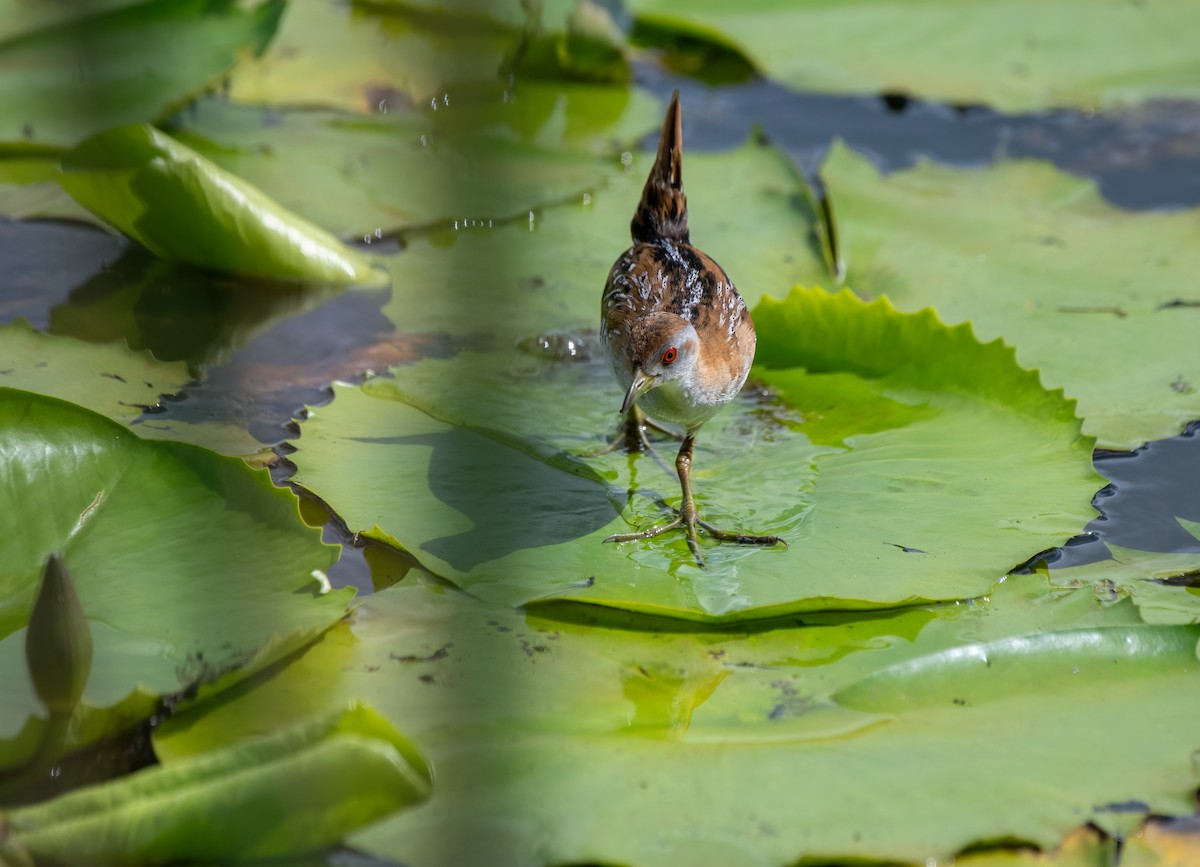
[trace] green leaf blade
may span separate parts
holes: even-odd
[[[282,208],[258,189],[222,169],[160,131],[146,125],[125,126],[93,136],[63,158],[59,178],[64,189],[88,209],[162,258],[247,276],[322,283],[378,285],[384,279],[367,256],[346,247],[326,231]]]

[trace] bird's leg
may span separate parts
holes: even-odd
[[[649,420],[635,403],[626,414],[616,435],[604,448],[585,453],[584,457],[592,457],[607,454],[621,448],[628,453],[645,452],[653,453],[654,449],[646,433],[649,428],[676,439],[682,436]]]
[[[694,434],[686,434],[676,459],[676,467],[682,491],[682,502],[678,517],[672,521],[635,533],[612,535],[603,541],[608,542],[622,542],[648,539],[679,527],[685,529],[690,550],[701,568],[708,567],[699,547],[697,527],[716,540],[741,544],[768,545],[787,544],[782,538],[776,536],[747,534],[725,531],[698,519],[690,482],[690,470],[693,456]]]
[[[688,544],[699,565],[703,568],[707,566],[699,548],[697,533],[697,521],[696,510],[690,484],[690,468],[693,454],[694,436],[689,433],[684,438],[676,459],[676,466],[682,490],[682,500],[680,512],[680,519],[686,529]]]
[[[689,546],[701,567],[705,567],[705,562],[699,550],[696,531],[696,527],[700,528],[708,535],[717,540],[741,544],[768,545],[787,544],[782,538],[770,535],[757,535],[726,531],[698,519],[691,491],[690,474],[694,436],[690,434],[685,437],[676,462],[682,488],[683,500],[681,511],[681,519],[688,529],[688,538]]]

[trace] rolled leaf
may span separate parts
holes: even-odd
[[[350,830],[427,799],[432,785],[428,767],[412,745],[374,710],[353,703],[348,708],[186,760],[153,767],[107,784],[85,788],[43,804],[14,811],[7,817],[12,836],[4,845],[24,847],[37,862],[99,865],[200,862],[287,856],[326,847],[340,841]]]
[[[147,124],[115,128],[91,137],[63,157],[58,178],[63,188],[84,207],[161,258],[249,277],[341,284],[379,284],[388,278],[372,267],[372,259],[343,245],[335,236],[279,205],[257,188],[222,169],[189,148]]]

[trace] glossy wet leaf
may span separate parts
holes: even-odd
[[[1075,179],[1039,162],[1001,162],[983,171],[948,168],[927,163],[883,177],[866,159],[837,146],[821,171],[837,209],[849,286],[867,298],[885,294],[903,311],[933,305],[946,322],[970,321],[983,341],[1002,337],[1015,346],[1020,364],[1038,370],[1045,385],[1077,399],[1085,433],[1096,437],[1101,448],[1124,449],[1177,433],[1200,412],[1200,309],[1189,282],[1200,266],[1200,227],[1196,213],[1127,213],[1103,202],[1092,181]]]
[[[160,406],[160,396],[177,393],[191,378],[185,365],[160,361],[147,351],[133,352],[123,340],[98,344],[34,331],[22,319],[0,327],[0,386],[34,392],[72,402],[125,424],[131,423],[147,410]]]
[[[766,76],[798,90],[864,94],[897,93],[961,105],[986,104],[1007,112],[1027,112],[1063,106],[1095,110],[1159,99],[1195,99],[1200,95],[1193,52],[1187,42],[1176,37],[1180,29],[1200,27],[1200,9],[1185,0],[1146,4],[1096,4],[1083,0],[1046,4],[1029,0],[1016,4],[1002,0],[984,0],[965,7],[951,0],[913,4],[901,1],[854,0],[834,4],[783,0],[701,0],[682,7],[670,0],[631,0],[627,5],[641,22],[669,34],[709,41],[734,49],[749,59]]]
[[[89,138],[62,159],[59,183],[81,204],[161,258],[245,276],[320,283],[379,285],[381,278],[368,256],[342,245],[333,235],[280,206],[260,190],[147,124],[116,128]]]
[[[6,95],[0,110],[0,144],[24,148],[69,147],[95,132],[113,126],[157,120],[193,96],[214,86],[241,59],[257,51],[271,39],[283,1],[270,0],[249,8],[227,0],[156,0],[113,9],[114,3],[84,4],[91,16],[70,12],[56,23],[51,16],[58,13],[36,12],[46,27],[0,40],[0,88]]]
[[[888,613],[877,620],[821,615],[798,626],[790,618],[756,629],[690,630],[677,624],[574,607],[543,617],[495,608],[425,584],[399,585],[376,595],[284,670],[236,697],[223,697],[174,718],[155,738],[167,762],[347,695],[365,696],[415,738],[438,770],[431,802],[353,837],[354,846],[415,867],[445,863],[689,865],[792,865],[799,859],[836,863],[859,860],[943,863],[974,842],[1016,839],[1051,849],[1083,822],[1112,827],[1116,806],[1136,801],[1165,814],[1190,813],[1197,779],[1190,756],[1198,741],[1188,722],[1200,708],[1195,655],[1197,628],[1138,626],[1128,604],[1102,609],[1083,592],[1050,601],[1031,577],[1011,579],[992,604]],[[1035,647],[994,672],[980,662],[972,693],[950,689],[945,662],[1026,640]],[[920,689],[931,680],[930,702],[880,702],[880,711],[846,707],[829,696],[875,695],[872,685]],[[1072,651],[1082,634],[1101,644],[1076,675]],[[882,797],[890,807],[865,816]],[[1109,680],[1101,668],[1123,672]],[[1077,627],[1060,633],[1063,619]]]
[[[409,742],[386,720],[367,707],[351,703],[349,710],[336,710],[202,755],[145,770],[105,784],[84,788],[42,804],[13,811],[4,816],[10,838],[3,843],[50,863],[85,863],[97,866],[240,860],[305,853],[337,843],[351,830],[427,799],[431,781],[427,766]]]
[[[660,502],[679,503],[670,440],[660,445],[667,462],[615,452],[595,454],[615,432],[620,394],[602,360],[551,362],[514,354],[470,355],[395,369],[391,380],[373,380],[359,390],[338,386],[333,403],[313,410],[303,425],[295,480],[329,504],[351,528],[407,549],[429,570],[487,598],[516,603],[551,596],[707,621],[830,608],[873,608],[980,595],[1031,553],[1059,544],[1095,513],[1088,501],[1101,483],[1070,403],[1040,387],[1035,374],[1019,369],[1003,344],[979,345],[965,325],[949,330],[930,313],[901,316],[884,301],[865,306],[850,294],[797,289],[784,303],[765,300],[754,310],[760,333],[758,377],[775,387],[784,402],[744,397],[703,429],[693,469],[698,508],[709,522],[738,530],[781,535],[791,547],[706,546],[710,569],[698,569],[678,532],[639,543],[601,544],[610,534],[645,529],[670,517]]]
[[[317,572],[330,566],[337,554],[299,520],[294,495],[274,487],[265,473],[190,445],[142,440],[122,426],[75,405],[22,391],[0,388],[0,530],[6,540],[0,580],[0,762],[9,767],[29,753],[39,735],[43,713],[25,676],[24,631],[37,578],[50,551],[61,551],[93,633],[93,672],[73,721],[69,745],[79,746],[113,734],[148,715],[160,695],[172,695],[199,681],[232,680],[273,661],[309,641],[344,612],[350,591],[321,594]]]
[[[626,169],[614,167],[605,184],[566,205],[536,209],[532,219],[489,228],[477,225],[427,238],[415,238],[403,253],[388,258],[394,285],[393,299],[384,311],[400,330],[492,336],[501,346],[558,329],[594,329],[598,322],[599,298],[613,261],[631,244],[629,222],[638,203],[652,154],[630,153]],[[765,293],[784,294],[792,285],[823,268],[819,249],[806,239],[815,220],[809,207],[807,186],[792,164],[780,152],[752,141],[737,149],[719,154],[692,154],[686,160],[689,219],[693,241],[723,266],[748,302],[753,304]],[[742,190],[736,211],[728,206],[728,189]]]
[[[604,184],[617,160],[564,153],[496,137],[457,136],[444,141],[436,136],[433,125],[418,113],[396,111],[368,119],[321,111],[278,113],[207,100],[189,114],[177,134],[180,140],[229,172],[262,190],[288,209],[341,237],[374,240],[376,231],[386,234],[436,223],[445,225],[469,219],[488,223],[525,215],[531,207],[579,196],[584,191]]]

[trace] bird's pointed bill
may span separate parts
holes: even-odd
[[[620,411],[623,414],[627,413],[639,397],[651,388],[654,382],[654,378],[639,368],[635,373],[634,377],[626,393]]]

